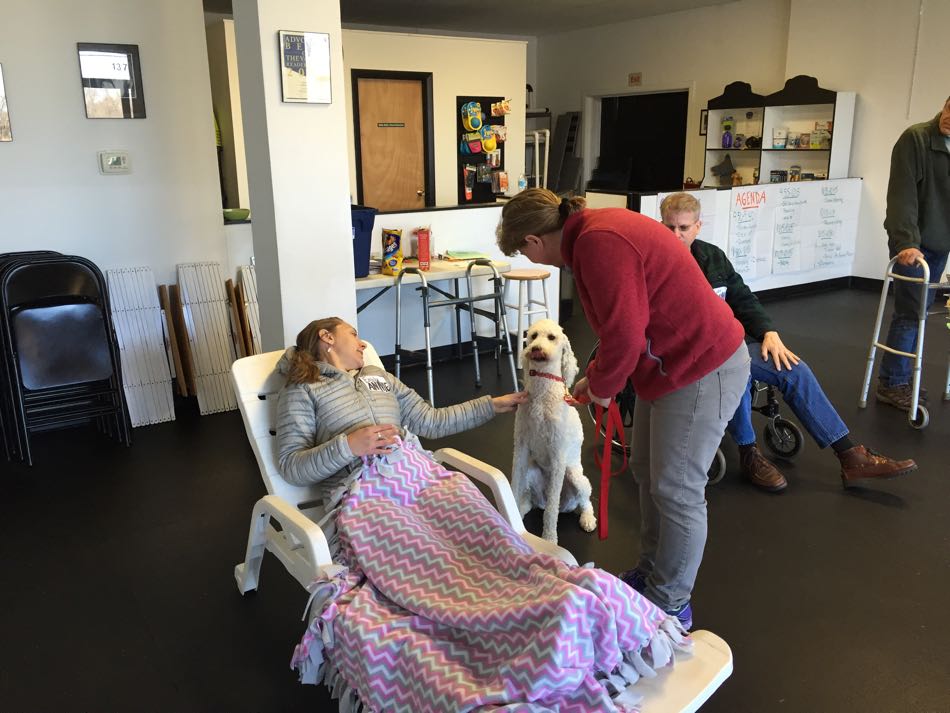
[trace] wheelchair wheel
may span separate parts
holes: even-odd
[[[636,399],[636,394],[628,383],[620,394],[615,397],[619,410],[623,426],[626,432],[624,435],[627,445],[622,445],[616,436],[612,441],[612,450],[618,454],[624,453],[629,457],[631,451],[630,446],[630,433],[633,423],[633,416]],[[594,361],[599,345],[598,340],[589,356],[582,373],[586,372],[586,368]],[[592,422],[597,425],[595,405],[591,403],[588,407],[588,412]],[[600,425],[600,434],[602,438],[606,436],[605,427]]]
[[[799,453],[804,443],[804,437],[800,429],[793,422],[781,417],[777,417],[768,421],[763,431],[764,442],[774,456],[785,459],[791,459]]]
[[[715,456],[707,474],[708,480],[708,485],[714,485],[718,483],[724,478],[726,471],[726,459],[720,447],[716,452]]]

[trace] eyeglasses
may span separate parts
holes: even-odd
[[[674,232],[685,232],[697,224],[698,221],[694,221],[693,223],[676,225],[664,222],[663,225],[669,229]]]

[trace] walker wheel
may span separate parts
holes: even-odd
[[[764,442],[770,451],[779,458],[788,459],[794,458],[800,451],[804,442],[804,437],[800,429],[792,422],[782,417],[777,417],[767,422],[763,432]]]
[[[927,427],[929,423],[929,411],[922,405],[918,405],[916,417],[910,420],[910,425],[917,430],[921,430]]]
[[[726,471],[726,460],[721,448],[716,451],[714,459],[707,473],[708,481],[707,485],[714,485],[718,483],[724,478]]]

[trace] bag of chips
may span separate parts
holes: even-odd
[[[382,229],[382,237],[383,253],[381,270],[382,274],[392,276],[396,275],[402,270],[403,256],[401,245],[402,229]]]

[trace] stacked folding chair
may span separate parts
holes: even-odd
[[[82,257],[62,255],[51,252],[0,253],[0,380],[0,427],[6,459],[31,462],[30,433],[88,422],[125,445],[130,444],[131,430],[122,384],[119,352],[112,321],[106,281],[96,265]]]

